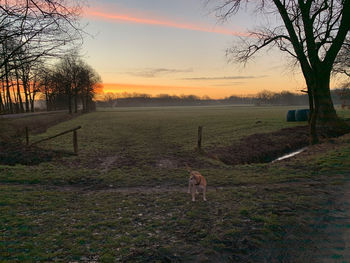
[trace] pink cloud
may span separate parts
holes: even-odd
[[[110,13],[89,9],[84,13],[88,18],[92,18],[105,20],[110,21],[131,23],[148,25],[168,27],[189,30],[205,32],[221,34],[236,36],[249,36],[249,33],[243,32],[233,31],[223,28],[218,27],[212,28],[193,24],[187,23],[181,23],[173,21],[162,19],[156,19],[126,14],[114,13]]]

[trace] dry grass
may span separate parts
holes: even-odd
[[[348,135],[311,148],[293,159],[277,163],[229,166],[197,153],[195,149],[197,125],[204,126],[204,149],[227,146],[247,135],[262,131],[269,132],[285,127],[284,117],[286,108],[237,109],[229,107],[208,108],[151,109],[124,109],[114,112],[97,112],[67,121],[48,129],[46,134],[35,135],[35,140],[81,124],[84,130],[79,131],[80,156],[65,157],[35,166],[0,166],[0,262],[22,261],[139,262],[214,262],[313,262],[313,250],[322,237],[322,220],[328,213],[334,199],[343,189],[344,182],[349,179],[350,161],[350,141]],[[202,171],[209,183],[208,202],[191,202],[189,195],[184,192],[187,182],[188,175],[182,163],[191,160],[193,168]],[[71,150],[71,135],[43,145],[46,149]],[[257,119],[261,121],[257,127]]]

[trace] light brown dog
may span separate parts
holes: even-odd
[[[191,193],[192,195],[192,201],[195,201],[195,194],[199,194],[198,193],[197,185],[203,192],[203,200],[206,201],[206,194],[207,182],[205,178],[197,171],[193,171],[188,165],[187,168],[188,172],[189,170],[190,175],[188,189],[188,193]]]

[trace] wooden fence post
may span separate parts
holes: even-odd
[[[27,147],[29,144],[29,130],[27,126],[25,128],[26,142]]]
[[[68,130],[52,136],[40,140],[32,143],[30,146],[32,146],[42,142],[50,140],[68,133],[73,132],[73,144],[74,152],[77,156],[78,152],[78,143],[77,130],[81,128],[81,126],[78,126],[78,127]]]
[[[204,127],[200,126],[198,128],[198,140],[197,145],[199,150],[201,150],[202,138],[202,132],[203,128]]]
[[[77,130],[74,130],[73,133],[73,139],[74,153],[77,154],[78,154],[78,143],[77,134]]]

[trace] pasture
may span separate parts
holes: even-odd
[[[296,262],[312,262],[317,257],[306,248],[315,247],[322,239],[323,218],[329,213],[332,203],[342,191],[350,171],[350,135],[326,141],[322,144],[311,147],[297,157],[281,162],[261,164],[227,165],[204,154],[210,149],[228,146],[246,136],[258,133],[269,133],[283,128],[306,124],[285,122],[287,107],[227,107],[216,107],[119,108],[111,110],[102,110],[65,121],[51,127],[44,133],[30,135],[30,141],[36,141],[79,125],[83,127],[78,133],[79,156],[67,155],[32,166],[17,165],[13,166],[0,165],[0,262],[20,261],[105,262],[228,262],[275,262],[287,262],[292,259]],[[188,173],[185,168],[186,164],[201,172],[208,181],[208,202],[203,202],[200,195],[194,203],[186,192]],[[44,149],[72,152],[72,135],[68,134],[39,145]],[[203,127],[203,153],[196,151],[198,125]],[[350,117],[349,111],[339,111],[340,116]]]

